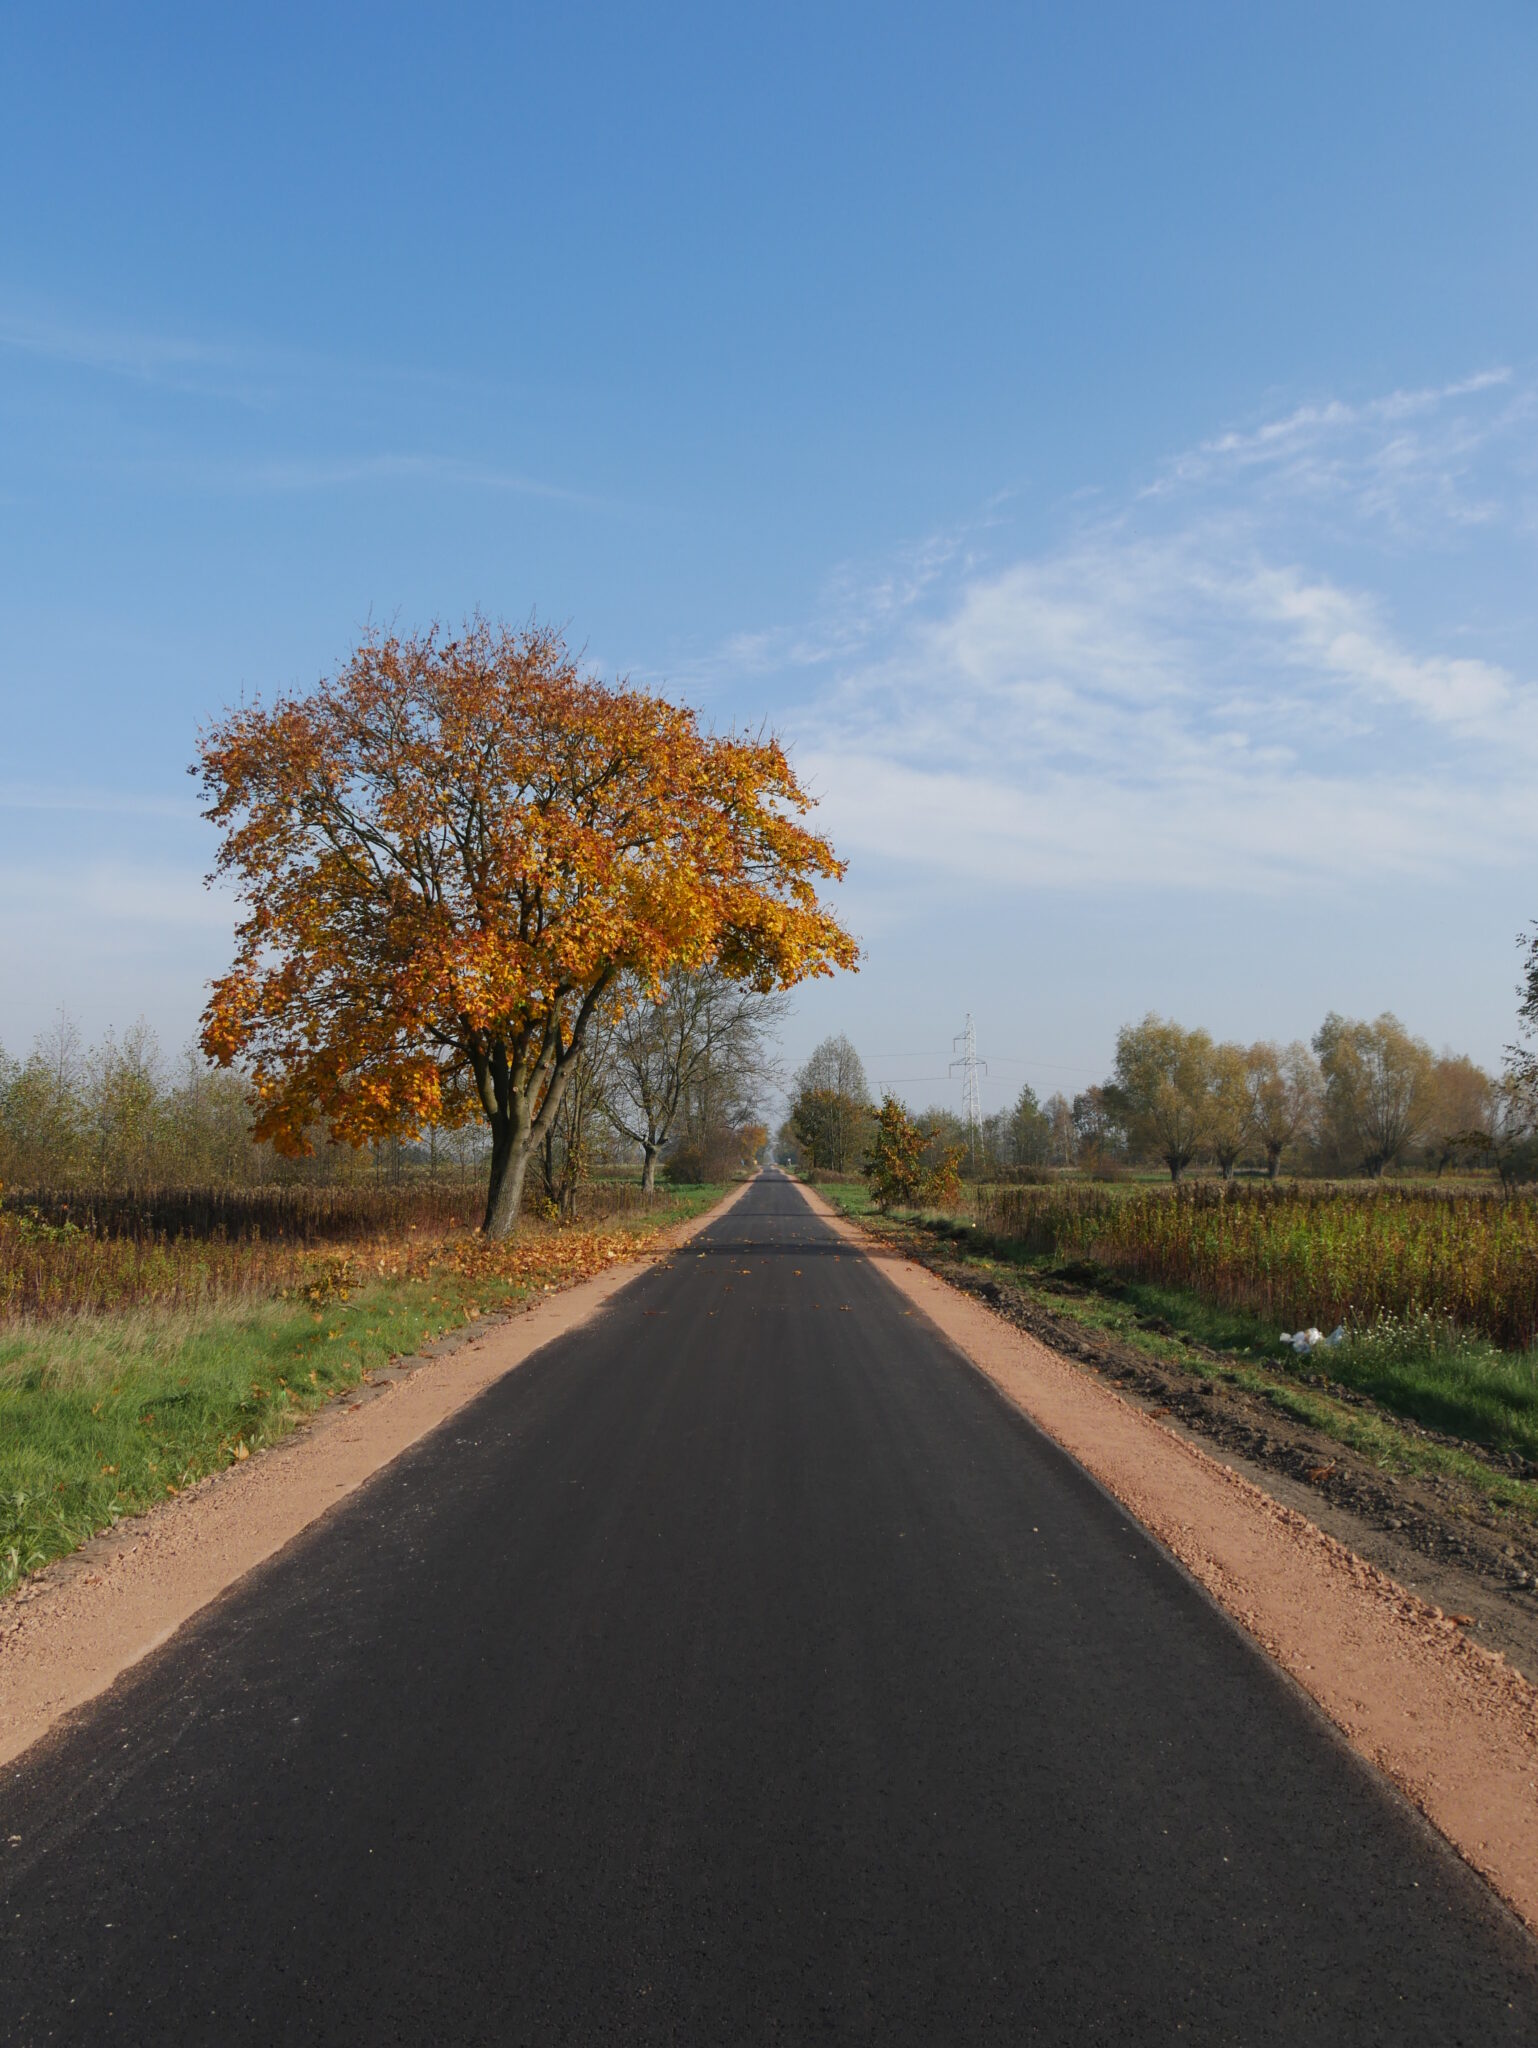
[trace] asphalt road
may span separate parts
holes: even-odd
[[[712,2043],[1524,2043],[1538,2041],[1535,1948],[1484,1889],[1096,1485],[1017,1416],[781,1178],[765,1178],[702,1239],[628,1288],[588,1327],[553,1344],[377,1477],[0,1780],[0,2038],[7,2042]]]

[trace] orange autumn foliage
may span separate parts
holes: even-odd
[[[248,1065],[258,1112],[255,1135],[290,1153],[306,1150],[316,1124],[354,1144],[482,1110],[493,1130],[486,1229],[501,1235],[517,1217],[525,1165],[555,1114],[592,1019],[617,1001],[623,979],[656,990],[670,969],[707,963],[766,992],[856,961],[855,943],[817,897],[817,884],[844,872],[829,843],[801,823],[810,805],[777,740],[702,733],[694,713],[649,693],[584,677],[558,635],[535,626],[518,631],[475,619],[457,637],[374,635],[309,695],[233,710],[203,736],[198,767],[221,842],[217,865],[244,903],[233,969],[213,986],[201,1038],[213,1058]]]

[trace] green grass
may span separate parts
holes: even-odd
[[[316,1296],[187,1309],[145,1309],[0,1325],[0,1593],[101,1530],[291,1433],[307,1416],[397,1356],[410,1355],[433,1338],[509,1307],[580,1272],[561,1256],[574,1239],[556,1232],[521,1250],[515,1274],[435,1267],[424,1277],[369,1278],[342,1296],[321,1287]],[[607,1225],[601,1236],[617,1249],[701,1212],[723,1194],[719,1186],[670,1190],[653,1212]]]
[[[1022,1286],[1055,1315],[1109,1335],[1165,1364],[1244,1388],[1386,1469],[1455,1479],[1491,1502],[1538,1518],[1538,1484],[1493,1469],[1476,1455],[1395,1428],[1397,1416],[1491,1450],[1538,1460],[1538,1352],[1507,1353],[1429,1318],[1383,1323],[1351,1342],[1303,1357],[1279,1347],[1277,1328],[1243,1309],[1217,1305],[1178,1288],[1125,1280],[1083,1263],[1070,1268],[1080,1293],[1064,1293],[1040,1284],[1061,1266],[1055,1257],[1030,1255],[953,1217],[930,1214],[900,1219],[952,1244],[970,1267]],[[864,1183],[838,1183],[820,1190],[846,1213],[881,1227]],[[1333,1396],[1322,1379],[1366,1397],[1375,1407],[1361,1408]]]

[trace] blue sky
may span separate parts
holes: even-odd
[[[177,1045],[228,951],[230,909],[201,886],[212,848],[184,773],[200,722],[242,693],[302,686],[335,665],[367,621],[454,619],[470,608],[563,621],[594,664],[685,695],[719,723],[769,720],[790,740],[850,867],[844,906],[868,948],[863,973],[805,993],[786,1036],[791,1058],[839,1027],[913,1098],[940,1097],[950,1040],[971,1010],[990,1066],[985,1102],[1102,1076],[1119,1023],[1151,1007],[1238,1037],[1308,1035],[1327,1008],[1381,1010],[1494,1064],[1513,1029],[1516,929],[1538,911],[1538,580],[1537,16],[1519,5],[1396,6],[279,9],[19,8],[0,13],[0,709],[0,1043],[19,1051],[62,1000],[90,1033],[143,1015]]]

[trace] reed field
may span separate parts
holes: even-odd
[[[362,1256],[388,1256],[394,1266],[413,1242],[432,1243],[470,1233],[480,1220],[485,1195],[479,1188],[423,1182],[396,1187],[183,1188],[94,1192],[7,1191],[0,1212],[0,1322],[153,1307],[188,1309],[274,1296],[305,1285],[326,1249],[347,1247]],[[594,1181],[581,1188],[578,1221],[588,1225],[644,1214],[657,1205],[634,1182]]]
[[[948,1241],[963,1261],[1034,1292],[1042,1279],[1052,1315],[1081,1322],[1197,1373],[1235,1379],[1329,1434],[1398,1469],[1455,1477],[1489,1503],[1538,1517],[1538,1346],[1531,1337],[1538,1306],[1538,1200],[1483,1188],[1377,1187],[1358,1184],[1269,1187],[1202,1183],[1181,1187],[1060,1179],[1049,1183],[964,1185],[959,1205],[898,1212],[898,1221]],[[829,1191],[844,1211],[881,1230],[868,1183],[845,1180]],[[1342,1341],[1298,1352],[1280,1334],[1316,1326],[1328,1334],[1342,1323]],[[1395,1430],[1402,1417],[1454,1441],[1433,1445]],[[1380,1411],[1371,1421],[1336,1398],[1342,1389]]]
[[[1444,1322],[1510,1351],[1527,1350],[1538,1340],[1538,1198],[1524,1194],[1330,1186],[1247,1187],[1205,1183],[1175,1190],[1084,1185],[982,1187],[973,1211],[978,1228],[1031,1254],[1091,1260],[1117,1275],[1185,1289],[1224,1306],[1244,1308],[1289,1330],[1301,1325],[1367,1329],[1387,1318]]]

